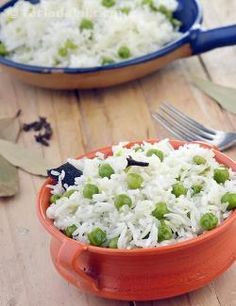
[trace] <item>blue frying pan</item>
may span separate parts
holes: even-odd
[[[202,18],[202,10],[198,0],[178,0],[179,6],[174,16],[182,22],[181,32],[183,33],[181,38],[167,45],[155,52],[130,60],[105,66],[94,67],[90,68],[58,68],[34,66],[17,63],[9,59],[0,56],[0,64],[4,70],[27,83],[42,87],[57,89],[83,89],[105,87],[123,83],[140,78],[159,69],[170,62],[176,59],[199,54],[216,48],[228,46],[236,44],[236,25],[227,26],[205,31],[201,29]],[[0,13],[17,2],[17,0],[12,0],[0,7]],[[35,3],[40,2],[37,0],[31,0],[30,3]]]

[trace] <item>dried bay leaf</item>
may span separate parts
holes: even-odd
[[[209,96],[218,102],[222,107],[229,111],[233,113],[236,113],[236,88],[232,88],[219,85],[215,84],[211,81],[202,79],[198,77],[193,77],[192,79],[194,84],[201,90],[207,94]]]
[[[7,161],[4,157],[0,155],[0,197],[7,197],[15,195],[18,192],[19,188],[19,181],[18,172],[16,168]],[[0,138],[14,142],[17,140],[20,130],[20,125],[17,118],[20,113],[19,111],[14,117],[5,118],[1,118],[0,121]]]
[[[0,197],[7,197],[15,195],[18,192],[19,188],[18,172],[16,168],[17,167],[12,166],[7,160],[0,155]]]
[[[20,125],[18,119],[18,114],[14,117],[4,118],[0,118],[0,139],[3,139],[14,142],[17,140],[20,130]]]
[[[41,156],[38,151],[26,148],[19,144],[12,143],[12,142],[1,139],[0,140],[0,155],[1,155],[9,162],[13,165],[19,167],[28,172],[35,175],[46,176],[47,176],[47,169],[51,168],[52,166],[53,165],[49,165],[48,161]]]

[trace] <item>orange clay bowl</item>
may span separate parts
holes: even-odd
[[[203,234],[196,238],[168,246],[164,246],[157,248],[125,250],[102,248],[84,244],[72,239],[68,238],[54,226],[52,221],[46,217],[46,210],[49,204],[50,191],[46,186],[53,181],[48,178],[40,190],[37,205],[37,213],[42,224],[52,237],[50,250],[52,260],[57,270],[66,280],[82,290],[106,298],[124,300],[148,300],[161,299],[182,294],[202,287],[222,273],[233,263],[236,257],[236,210],[222,224],[212,231]],[[213,148],[217,160],[222,164],[236,171],[236,163],[225,155]],[[111,147],[106,147],[81,157],[93,158],[98,151],[111,156]],[[186,142],[174,140],[170,142],[176,149]],[[132,142],[129,146],[141,142]],[[152,143],[159,140],[148,140]],[[202,146],[211,147],[202,144]]]

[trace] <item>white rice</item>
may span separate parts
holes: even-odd
[[[98,226],[107,234],[107,240],[118,237],[118,248],[123,249],[159,247],[158,246],[167,245],[195,237],[203,232],[199,224],[202,215],[209,212],[214,213],[217,217],[220,223],[231,214],[226,209],[227,204],[221,204],[221,197],[227,192],[235,192],[236,188],[235,181],[229,180],[222,184],[218,184],[213,178],[214,169],[220,166],[214,157],[213,151],[202,147],[196,144],[190,144],[181,147],[175,151],[167,139],[155,144],[142,143],[143,152],[135,151],[135,147],[130,149],[124,148],[122,144],[112,147],[113,155],[106,158],[103,154],[99,154],[93,159],[67,160],[83,172],[83,175],[75,179],[75,185],[68,188],[76,191],[68,198],[62,198],[47,208],[47,216],[53,220],[56,227],[61,230],[74,224],[79,228],[73,233],[73,238],[85,243],[90,243],[86,235]],[[165,217],[166,223],[171,227],[174,239],[158,242],[158,228],[161,222],[151,214],[158,202],[166,202],[169,212]],[[149,162],[149,167],[132,167],[131,171],[141,174],[144,180],[141,188],[134,190],[128,189],[126,181],[127,174],[125,170],[128,156],[132,156],[134,160]],[[119,210],[114,206],[114,197],[119,194],[127,194],[132,200],[132,207],[124,206]],[[83,186],[88,182],[98,186],[100,193],[93,196],[92,200],[85,199],[83,195]],[[112,166],[115,172],[110,179],[98,176],[98,168],[104,161]],[[179,178],[188,191],[186,195],[181,195],[178,199],[172,192],[172,185],[177,183]],[[164,152],[165,157],[162,163],[156,155],[146,157],[146,151],[151,148],[156,148]],[[206,159],[208,163],[201,165],[193,164],[192,157],[199,154]],[[191,186],[196,183],[204,186],[200,193],[192,196]],[[60,182],[52,188],[52,193],[57,193],[62,187]],[[229,168],[231,179],[233,174]]]
[[[26,1],[20,0],[14,6],[5,10],[0,16],[0,40],[5,46],[9,53],[8,57],[17,62],[33,65],[52,67],[87,67],[100,66],[105,56],[113,59],[116,63],[122,61],[118,54],[119,48],[125,46],[130,49],[131,55],[129,59],[141,56],[157,50],[166,44],[179,38],[181,34],[178,30],[178,27],[174,27],[168,18],[160,12],[152,10],[148,5],[144,5],[142,0],[116,0],[115,6],[108,8],[101,5],[102,0],[41,0],[39,4],[33,5]],[[154,5],[158,8],[163,5],[172,12],[176,11],[177,5],[177,0],[153,0]],[[81,21],[85,18],[93,21],[93,29],[87,30],[80,30]],[[59,50],[65,47],[67,40],[73,43],[75,47],[71,49],[67,48],[67,55],[60,55]],[[123,8],[129,8],[130,12],[126,14],[119,11]]]

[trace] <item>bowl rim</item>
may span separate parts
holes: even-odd
[[[93,253],[116,255],[125,255],[123,256],[142,254],[163,254],[175,251],[177,251],[196,246],[204,242],[212,239],[226,231],[231,224],[236,221],[236,210],[232,212],[230,216],[225,219],[219,226],[212,230],[204,233],[196,237],[169,245],[165,246],[146,248],[122,249],[112,249],[93,246],[67,237],[58,229],[53,225],[53,221],[46,217],[46,212],[42,207],[42,203],[45,202],[45,196],[49,201],[49,189],[47,185],[52,183],[52,179],[47,178],[43,185],[42,185],[37,198],[37,214],[40,221],[44,228],[55,238],[65,243],[71,244],[75,244],[80,247]],[[216,159],[220,160],[225,165],[236,171],[236,162],[229,157],[212,146],[201,142],[190,142],[172,139],[168,141],[175,147],[174,148],[191,143],[198,143],[200,146],[211,149],[215,154]],[[109,155],[112,146],[107,146],[79,156],[75,159],[80,159],[86,157],[93,158],[97,152],[102,152]],[[125,146],[130,147],[136,144],[142,143],[143,141],[151,143],[159,142],[161,139],[147,139],[149,140],[133,141],[130,142]]]
[[[165,46],[155,51],[142,56],[136,57],[136,58],[120,62],[103,66],[99,66],[84,68],[74,68],[52,67],[31,65],[20,63],[4,57],[0,55],[0,64],[9,67],[28,72],[32,73],[53,74],[82,74],[99,72],[119,69],[141,64],[154,60],[167,54],[175,50],[183,45],[189,41],[190,32],[200,27],[203,17],[202,7],[199,0],[191,0],[196,8],[197,14],[195,19],[191,27],[178,39],[165,45]],[[0,14],[6,9],[14,4],[20,0],[11,0],[0,6]]]

